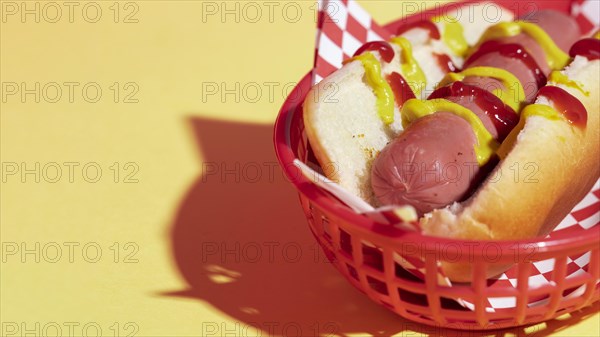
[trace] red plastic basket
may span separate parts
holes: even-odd
[[[293,163],[294,159],[304,160],[309,155],[302,117],[302,103],[311,86],[310,72],[300,82],[284,103],[275,124],[274,139],[276,153],[284,172],[299,192],[300,201],[311,230],[326,255],[347,280],[373,300],[407,319],[434,326],[468,330],[496,329],[536,323],[554,318],[592,304],[600,299],[600,226],[596,225],[588,229],[575,232],[570,235],[533,240],[484,242],[453,240],[429,236],[378,223],[365,216],[359,215],[304,177]],[[439,281],[438,265],[441,261],[473,263],[471,283],[449,285]],[[485,278],[485,271],[493,264],[513,264],[515,286],[500,286]],[[549,282],[531,287],[529,279],[533,274],[533,263],[553,258],[554,264],[546,278]],[[406,271],[397,261],[397,256],[424,262],[422,279]],[[590,263],[574,277],[566,277],[570,259],[588,253]],[[491,299],[509,297],[514,299],[514,307],[490,310],[487,305]],[[544,299],[536,305],[531,305],[532,299]],[[567,296],[577,288],[577,296]],[[469,308],[457,303],[471,303]],[[490,246],[494,255],[490,257]],[[397,22],[387,26],[397,26]]]

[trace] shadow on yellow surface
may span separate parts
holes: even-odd
[[[164,294],[196,299],[207,302],[232,318],[232,322],[212,322],[201,319],[202,330],[198,335],[236,335],[245,336],[262,335],[289,336],[343,336],[350,334],[388,336],[408,330],[431,335],[480,335],[474,332],[460,332],[426,326],[408,321],[373,303],[344,280],[321,253],[307,226],[295,192],[280,170],[273,150],[271,125],[251,124],[195,118],[189,120],[204,158],[201,175],[194,183],[184,197],[174,221],[171,233],[173,255],[177,267],[190,288]],[[536,336],[548,335],[599,310],[597,305],[573,315],[569,320],[549,322],[544,330],[534,328]],[[503,336],[509,333],[519,334],[522,329],[488,332],[481,335]]]

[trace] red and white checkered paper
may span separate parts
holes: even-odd
[[[367,12],[355,0],[319,0],[319,15],[313,76],[313,84],[318,82],[342,66],[342,62],[351,57],[362,44],[372,41],[389,39],[393,34],[377,24]],[[553,238],[568,237],[600,224],[600,179],[590,192],[571,212],[549,236]],[[600,25],[600,0],[571,0],[572,14],[576,19],[584,33],[594,32]],[[554,258],[534,263],[532,269],[532,275],[529,279],[529,287],[537,287],[549,283],[554,264]],[[575,277],[586,270],[590,259],[589,253],[578,256],[572,256],[568,259],[567,278]],[[424,280],[425,262],[409,256],[396,256],[396,261],[413,274]],[[517,272],[516,267],[495,278],[488,280],[488,287],[496,288],[517,287]],[[486,305],[486,311],[504,308],[512,308],[516,306],[515,298],[491,298]],[[452,286],[451,282],[440,270],[438,279],[441,284]],[[541,305],[548,301],[543,298],[531,298],[529,306]],[[578,296],[584,291],[583,287],[571,290],[567,297]],[[473,304],[461,299],[460,304],[473,310]]]
[[[313,84],[318,83],[325,77],[342,66],[342,62],[351,57],[360,46],[369,41],[386,40],[390,38],[392,34],[377,24],[368,12],[363,9],[355,0],[337,0],[333,1],[321,0],[319,4],[319,12],[317,30],[315,61],[313,72]]]

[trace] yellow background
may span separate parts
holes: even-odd
[[[263,14],[255,22],[255,8],[239,2],[238,19],[232,13],[221,19],[222,1],[207,4],[200,1],[139,1],[118,3],[97,1],[102,13],[95,24],[95,7],[88,6],[85,18],[81,11],[86,2],[76,2],[71,23],[67,6],[58,2],[63,14],[55,24],[55,8],[40,6],[40,22],[32,15],[12,14],[13,6],[2,0],[0,67],[3,93],[1,109],[1,155],[3,178],[1,196],[1,317],[3,333],[23,328],[55,335],[57,325],[66,337],[70,327],[81,336],[84,325],[91,336],[99,326],[104,335],[170,336],[231,335],[281,334],[394,335],[466,335],[418,325],[404,320],[373,303],[345,282],[318,251],[303,218],[294,190],[273,167],[275,160],[271,143],[271,127],[287,90],[311,68],[314,48],[314,1],[298,1],[282,13],[284,2],[275,5],[272,17],[264,2],[257,3]],[[534,335],[599,336],[598,304],[572,316],[524,329],[500,332],[506,336],[526,331]],[[381,23],[399,17],[399,2],[360,1]],[[32,95],[9,94],[13,83],[32,88],[40,82],[40,103]],[[92,81],[103,90],[97,103],[87,102],[81,88]],[[21,168],[33,170],[39,162],[39,183],[34,174],[21,175]],[[59,102],[51,102],[55,96],[53,82],[63,90]],[[96,176],[92,164],[103,171],[97,183],[86,181]],[[71,102],[66,82],[77,82]],[[135,103],[123,101],[136,87]],[[220,95],[223,89],[234,89],[239,86],[236,94]],[[74,174],[71,180],[66,162],[73,162]],[[114,81],[119,83],[119,98],[115,94]],[[203,95],[217,86],[216,95]],[[63,174],[55,179],[57,165]],[[302,9],[296,21],[295,8]],[[87,176],[81,172],[87,163]]]

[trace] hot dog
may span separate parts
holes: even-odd
[[[429,97],[429,103],[435,103],[435,107],[411,100],[403,106],[402,117],[428,112],[433,114],[428,122],[429,128],[434,129],[436,123],[441,124],[447,123],[447,117],[437,117],[438,113],[449,109],[453,112],[470,115],[472,128],[451,130],[437,134],[431,132],[428,128],[408,126],[401,135],[385,148],[376,159],[372,171],[372,187],[378,201],[383,205],[408,203],[414,206],[421,215],[465,198],[476,184],[480,169],[491,168],[488,164],[507,132],[516,126],[521,105],[529,103],[546,80],[551,71],[562,68],[569,48],[577,39],[580,34],[575,20],[567,15],[553,11],[538,11],[535,18],[541,22],[552,20],[566,27],[575,27],[567,30],[565,34],[550,27],[554,25],[508,24],[506,29],[521,29],[522,33],[493,40],[487,39],[504,34],[501,28],[493,27],[484,34],[477,50],[466,60],[462,75],[466,75],[463,80],[440,88]],[[563,47],[568,46],[554,63],[547,60],[542,43],[554,44],[546,49],[558,48],[558,39]],[[442,134],[453,139],[438,139],[439,146],[431,146],[432,139]],[[483,93],[481,89],[498,92],[502,102],[491,95]],[[465,148],[475,148],[476,151],[464,151]],[[448,173],[449,168],[457,172]]]
[[[566,79],[557,76],[540,90],[534,102],[522,109],[520,122],[497,150],[501,160],[488,179],[478,186],[477,191],[467,201],[436,209],[422,217],[420,223],[423,232],[431,235],[476,240],[492,240],[521,239],[547,235],[573,208],[589,191],[600,175],[599,153],[600,133],[600,106],[598,96],[599,90],[600,62],[594,54],[600,55],[600,40],[588,41],[587,51],[571,55],[575,57],[566,70],[560,72]],[[443,263],[442,267],[446,275],[453,281],[468,281],[471,274],[471,264]],[[511,168],[528,169],[525,165],[529,165],[531,176],[518,179],[511,173]],[[504,271],[509,266],[495,265],[487,270],[487,276],[491,277]]]
[[[457,20],[450,18],[441,18],[404,27],[398,32],[401,39],[385,42],[367,44],[358,50],[355,55],[360,57],[351,59],[340,69],[330,75],[311,89],[304,102],[304,121],[307,137],[326,176],[330,179],[339,183],[342,187],[373,205],[377,205],[370,183],[370,174],[373,158],[403,130],[399,111],[405,101],[414,97],[426,98],[449,70],[464,63],[464,55],[453,53],[447,45],[460,45],[466,41],[469,46],[476,43],[485,28],[492,25],[482,19],[473,21],[464,15]],[[500,22],[509,21],[514,18],[510,11],[502,8]],[[457,11],[467,12],[469,8],[457,8]],[[484,18],[483,13],[479,13],[475,18]],[[477,6],[474,11],[482,10],[482,6]],[[456,37],[456,31],[465,33]],[[449,59],[453,66],[448,66]]]

